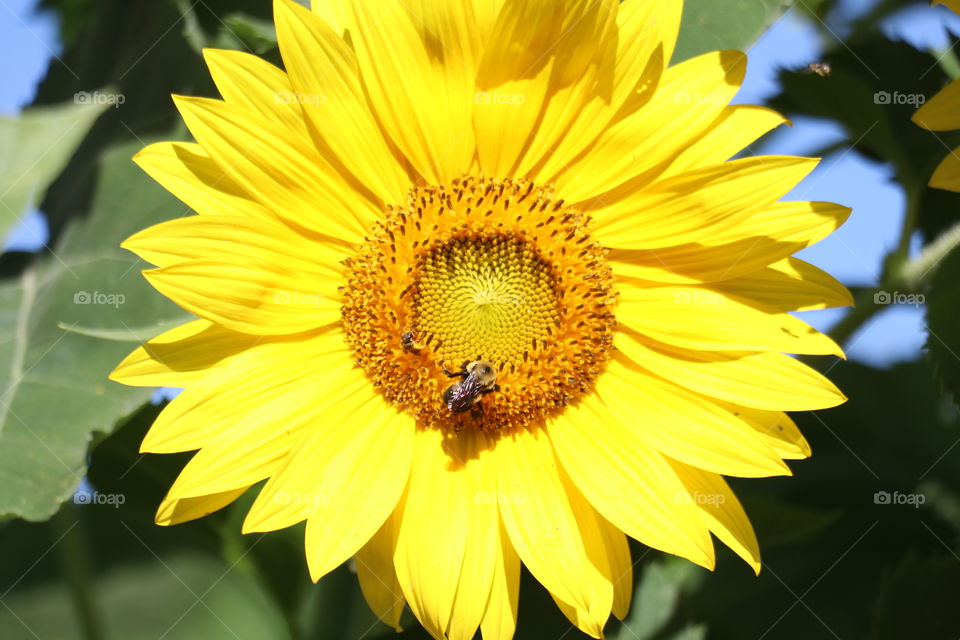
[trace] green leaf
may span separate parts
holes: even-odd
[[[668,640],[702,640],[706,639],[707,629],[706,625],[699,624],[686,627],[678,633],[669,636]]]
[[[183,323],[188,318],[184,317],[178,317],[174,319],[156,322],[143,326],[115,328],[94,328],[68,324],[61,322],[57,324],[59,328],[69,332],[100,339],[123,342],[138,343],[144,342]]]
[[[841,514],[837,509],[819,509],[787,504],[775,499],[761,497],[746,501],[744,505],[750,517],[758,536],[763,542],[763,548],[768,549],[776,546],[793,544],[814,538],[840,518]]]
[[[643,569],[642,578],[635,592],[630,614],[623,622],[623,627],[618,636],[621,640],[652,640],[664,629],[675,614],[681,593],[687,589],[696,579],[700,569],[686,560],[663,558],[650,563]],[[687,638],[681,635],[675,638]]]
[[[960,626],[960,609],[956,607],[955,596],[960,590],[960,562],[944,550],[943,554],[921,559],[912,554],[907,555],[896,569],[885,576],[875,610],[876,614],[872,636],[873,640],[897,640],[908,637],[912,640],[935,640],[953,637]]]
[[[960,279],[960,250],[955,249],[941,262],[933,276],[926,301],[928,334],[926,349],[938,377],[945,390],[951,394],[955,402],[960,402],[960,321],[960,290],[956,287]]]
[[[0,241],[28,208],[39,203],[48,187],[61,172],[99,115],[109,106],[108,99],[115,95],[106,90],[102,92],[78,94],[75,102],[52,106],[31,108],[14,117],[0,117]]]
[[[250,50],[258,55],[277,47],[277,39],[276,30],[272,21],[258,18],[244,14],[237,13],[229,15],[224,18],[224,34],[229,34],[237,39],[239,45],[237,48]]]
[[[88,327],[95,330],[116,331],[187,318],[185,313],[150,288],[138,273],[139,260],[117,247],[121,240],[143,227],[187,213],[185,207],[148,178],[129,160],[141,143],[119,146],[104,155],[89,218],[73,222],[50,255],[38,259],[16,279],[0,283],[0,509],[0,513],[39,521],[51,516],[63,500],[70,497],[84,474],[88,445],[95,431],[111,431],[118,420],[130,414],[150,398],[153,390],[128,388],[106,380],[109,372],[132,347],[126,343],[106,341],[62,330],[61,325]]]
[[[791,4],[782,0],[685,0],[679,38],[672,60],[674,64],[707,52],[726,49],[746,50]]]

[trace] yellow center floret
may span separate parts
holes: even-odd
[[[388,401],[413,414],[421,424],[457,430],[465,427],[498,429],[534,423],[589,389],[609,356],[614,329],[612,276],[601,247],[588,237],[586,216],[552,199],[548,190],[526,182],[469,177],[449,185],[414,188],[405,206],[390,207],[348,263],[342,316],[358,361]],[[452,413],[443,401],[444,390],[462,379],[447,377],[477,359],[491,363],[497,371],[498,390],[479,397],[477,411]]]
[[[489,360],[500,369],[506,364],[522,359],[532,349],[548,340],[559,324],[560,313],[557,291],[551,266],[528,241],[514,235],[495,232],[479,236],[459,235],[431,249],[419,263],[413,293],[411,327],[417,339],[432,344],[435,353],[452,367],[459,367],[463,361]]]

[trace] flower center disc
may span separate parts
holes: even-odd
[[[478,428],[502,429],[534,423],[589,389],[606,361],[613,342],[615,293],[603,250],[587,234],[588,219],[532,183],[465,177],[447,186],[415,187],[404,206],[390,207],[347,264],[342,313],[345,330],[360,365],[389,402],[413,414],[421,424],[447,429]],[[444,369],[455,373],[474,360],[488,361],[496,369],[498,390],[479,396],[471,411],[452,412],[444,401],[444,390],[463,379],[448,377]]]
[[[462,363],[477,360],[488,360],[500,370],[529,356],[529,352],[548,339],[558,326],[560,317],[559,300],[551,267],[528,241],[508,234],[495,233],[487,235],[456,237],[432,249],[424,256],[417,269],[419,275],[414,284],[412,329],[416,337],[432,345],[441,362],[458,369]]]

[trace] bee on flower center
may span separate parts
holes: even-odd
[[[497,384],[497,370],[491,363],[481,360],[477,360],[473,362],[463,364],[460,371],[452,372],[443,367],[443,371],[448,378],[461,377],[463,381],[455,382],[446,389],[443,395],[444,402],[449,410],[454,413],[462,413],[468,410],[482,412],[480,401],[482,395],[500,390]]]

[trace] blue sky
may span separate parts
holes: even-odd
[[[854,208],[850,220],[835,234],[799,255],[851,285],[876,285],[884,254],[895,245],[904,210],[905,197],[886,166],[869,161],[853,151],[840,151],[825,158],[816,171],[786,198],[834,201]],[[0,73],[5,81],[0,86],[0,114],[13,114],[29,103],[52,55],[60,50],[54,17],[35,12],[36,0],[0,0]],[[735,101],[760,105],[777,92],[776,74],[779,68],[802,68],[820,59],[823,44],[817,31],[791,9],[750,49],[746,83]],[[896,361],[916,357],[924,341],[922,309],[906,306],[893,306],[877,316],[846,345],[850,358],[878,366],[887,366]],[[960,19],[942,7],[915,6],[901,11],[882,26],[886,34],[925,49],[942,49],[949,45],[947,29],[960,34]],[[793,128],[783,128],[758,149],[758,153],[804,155],[843,135],[833,124],[807,119],[795,119]],[[45,235],[42,217],[34,211],[6,242],[8,248],[34,249]],[[827,20],[832,30],[842,38],[846,21],[868,10],[876,0],[845,0]],[[830,310],[802,314],[808,322],[825,330],[847,311]]]

